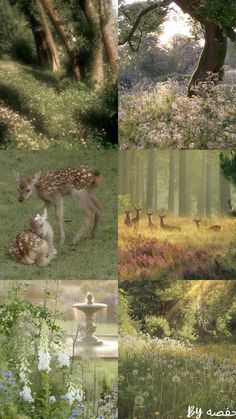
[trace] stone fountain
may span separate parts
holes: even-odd
[[[84,313],[86,317],[85,334],[83,338],[79,340],[79,344],[81,345],[92,346],[96,346],[103,345],[103,341],[97,339],[97,338],[94,334],[96,330],[96,325],[94,322],[94,318],[96,313],[100,310],[104,308],[107,308],[107,305],[102,303],[94,303],[94,299],[92,294],[89,291],[86,296],[87,302],[85,303],[77,303],[73,305],[73,307]]]

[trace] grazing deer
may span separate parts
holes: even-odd
[[[200,224],[202,221],[202,219],[199,219],[195,217],[193,221],[196,223],[197,228],[200,228]]]
[[[38,198],[44,201],[44,208],[48,209],[52,205],[53,205],[59,225],[60,235],[60,244],[63,245],[65,240],[65,236],[63,224],[63,197],[70,194],[79,201],[86,215],[85,221],[75,236],[73,242],[75,243],[79,241],[86,231],[90,222],[93,222],[92,233],[92,238],[93,238],[97,229],[100,220],[101,212],[101,207],[97,200],[93,195],[93,191],[98,187],[101,181],[101,176],[99,172],[86,166],[78,166],[49,172],[45,175],[41,175],[41,171],[35,174],[33,178],[21,176],[18,172],[14,172],[18,184],[19,198],[19,202],[23,202],[31,196]]]
[[[140,213],[142,210],[142,208],[139,208],[135,207],[136,215],[135,217],[131,219],[132,224],[134,225],[138,225],[140,220]]]
[[[216,232],[220,232],[222,227],[219,225],[213,225],[209,227],[208,226],[208,230]]]
[[[53,231],[51,225],[47,221],[47,217],[46,212],[42,215],[36,215],[36,217],[30,219],[30,228],[18,234],[16,238],[12,244],[9,251],[10,254],[17,262],[29,265],[35,264],[38,266],[47,266],[57,253],[57,252],[53,245]]]
[[[148,227],[151,228],[156,228],[157,226],[153,223],[151,218],[153,214],[154,213],[149,211],[147,212],[148,220]]]
[[[129,227],[132,226],[132,223],[130,215],[131,215],[132,211],[128,210],[125,210],[125,213],[126,217],[124,221],[124,224]]]
[[[179,231],[181,230],[180,227],[172,225],[164,224],[164,218],[167,216],[165,215],[159,215],[160,221],[160,228],[161,228],[168,231],[173,231],[177,230]]]

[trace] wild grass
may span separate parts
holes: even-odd
[[[0,148],[32,149],[47,149],[56,147],[64,149],[84,149],[89,148],[96,149],[104,146],[109,147],[113,141],[106,125],[115,118],[117,110],[115,104],[111,103],[110,108],[106,103],[105,97],[110,95],[108,87],[97,93],[89,87],[77,83],[63,74],[55,75],[49,72],[43,72],[33,67],[27,66],[8,60],[0,60]],[[93,120],[93,126],[89,124],[88,117]]]
[[[151,340],[146,337],[134,337],[128,336],[121,339],[120,348],[119,371],[119,418],[124,419],[142,418],[153,419],[157,417],[161,419],[174,419],[187,417],[188,406],[202,407],[204,414],[202,418],[206,418],[206,411],[210,408],[214,412],[230,409],[235,409],[235,401],[236,357],[236,344],[218,344],[195,346],[172,340]]]
[[[155,220],[156,224],[156,228],[150,229],[146,218],[142,218],[139,227],[126,227],[123,222],[124,217],[120,217],[119,222],[119,272],[121,279],[133,279],[143,277],[174,279],[236,279],[236,257],[235,234],[236,219],[228,217],[223,217],[211,220],[205,219],[198,230],[192,218],[176,217],[168,217],[166,224],[175,225],[180,227],[182,231],[168,231],[164,230],[159,227],[159,221]],[[208,231],[208,227],[215,224],[223,226],[220,232]]]
[[[236,131],[235,127],[236,119],[234,110],[236,105],[236,85],[235,80],[227,80],[222,84],[216,86],[203,83],[199,86],[197,94],[191,98],[187,98],[186,86],[174,80],[161,83],[141,83],[136,90],[120,94],[119,121],[119,132],[120,146],[124,148],[137,147],[141,149],[154,147],[158,149],[176,148],[181,149],[229,149],[234,148],[236,137]]]
[[[117,184],[117,152],[112,150],[86,151],[76,152],[72,151],[64,152],[59,150],[46,152],[36,151],[1,151],[0,156],[1,175],[0,188],[1,199],[0,206],[1,232],[0,237],[0,249],[1,279],[22,279],[26,280],[41,279],[115,279],[117,274],[117,202],[116,198]],[[79,164],[86,164],[99,170],[103,177],[103,182],[95,194],[103,207],[102,220],[95,239],[85,238],[76,245],[72,244],[73,237],[83,221],[84,213],[70,196],[64,198],[64,213],[66,240],[64,247],[59,246],[59,233],[54,211],[50,210],[49,219],[55,233],[55,246],[58,250],[58,254],[48,267],[40,268],[33,266],[21,265],[10,258],[8,254],[9,245],[19,232],[27,226],[29,217],[37,214],[42,210],[43,201],[32,198],[22,204],[18,202],[17,186],[12,171],[13,169],[30,176],[41,170],[44,174],[48,171]]]

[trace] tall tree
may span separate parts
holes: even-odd
[[[205,151],[201,151],[201,156],[199,160],[200,174],[200,179],[198,191],[197,200],[197,215],[201,217],[205,215],[205,208],[206,192],[205,194],[206,186],[206,153]]]
[[[39,63],[43,68],[47,68],[50,64],[52,71],[58,71],[60,68],[60,64],[58,52],[56,44],[49,26],[47,20],[44,10],[40,0],[35,0],[36,6],[37,6],[40,18],[40,22],[38,21],[30,7],[29,8],[25,8],[25,12],[28,17],[29,21],[31,25],[36,45],[37,52]]]
[[[188,205],[187,196],[187,151],[185,150],[180,150],[179,153],[179,216],[187,216],[188,214]]]
[[[147,154],[148,164],[148,168],[147,185],[147,189],[146,208],[148,209],[153,207],[153,199],[154,183],[155,163],[155,154],[153,150],[149,150]]]
[[[207,154],[206,169],[206,190],[205,188],[206,196],[206,200],[205,198],[206,206],[206,216],[209,218],[211,218],[212,212],[212,164],[210,160],[209,153]]]
[[[55,6],[53,0],[41,0],[42,3],[48,15],[64,46],[67,52],[70,59],[73,72],[75,79],[79,81],[83,77],[85,72],[80,51],[73,49],[70,38],[60,16],[59,12]]]
[[[115,22],[113,6],[112,5],[112,0],[98,0],[99,7],[100,23],[103,42],[105,49],[108,63],[112,71],[112,72],[116,74],[117,70],[118,49],[117,48],[117,30]]]
[[[220,213],[224,214],[228,212],[230,208],[231,196],[231,189],[229,181],[225,178],[221,172],[220,171],[219,182],[220,182],[219,189],[219,207]]]
[[[168,198],[168,210],[170,213],[174,213],[174,209],[175,191],[175,152],[174,150],[170,150],[169,167],[169,179]]]

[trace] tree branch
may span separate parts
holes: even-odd
[[[224,28],[223,28],[225,32],[225,33],[229,39],[233,42],[236,42],[236,33],[232,27],[226,27]]]
[[[139,25],[144,16],[150,12],[158,8],[168,6],[171,2],[171,0],[162,0],[164,1],[160,2],[150,5],[141,11],[136,18],[132,27],[129,33],[124,40],[119,42],[118,44],[119,46],[123,45],[128,42],[130,43],[131,39]]]

